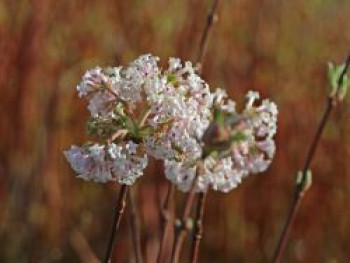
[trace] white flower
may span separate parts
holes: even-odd
[[[130,146],[132,145],[132,152],[136,152],[137,146],[133,145],[129,143],[129,149],[115,144],[111,144],[107,146],[95,144],[91,146],[82,147],[72,146],[70,150],[65,151],[65,155],[72,168],[78,175],[77,177],[86,180],[90,180],[103,183],[110,181],[117,181],[121,184],[132,185],[136,180],[136,179],[143,175],[143,171],[147,165],[147,156],[140,157],[130,154]]]
[[[129,141],[126,145],[126,149],[130,155],[132,154],[136,154],[136,150],[138,146],[138,144],[136,144],[132,141]]]
[[[147,165],[148,161],[147,155],[142,156],[144,157],[139,157],[135,155],[137,149],[137,145],[129,142],[125,148],[124,148],[113,143],[108,146],[108,152],[111,159],[111,169],[114,175],[117,179],[119,183],[128,185],[132,185],[136,180],[138,178],[142,176],[143,172]]]
[[[141,56],[125,67],[94,68],[86,72],[77,88],[80,97],[85,97],[89,101],[88,108],[91,114],[90,132],[101,137],[105,144],[80,147],[74,146],[65,153],[68,161],[80,178],[99,182],[116,181],[122,184],[131,185],[142,175],[150,156],[165,161],[165,176],[185,192],[191,188],[196,172],[195,164],[203,157],[203,147],[219,138],[202,139],[203,135],[213,121],[213,111],[223,111],[223,116],[228,120],[221,140],[228,140],[227,145],[217,150],[215,156],[206,156],[195,187],[197,191],[206,191],[210,189],[227,192],[236,187],[246,175],[267,170],[275,152],[273,137],[277,129],[277,108],[275,104],[267,100],[256,106],[260,94],[250,91],[247,95],[247,102],[243,112],[237,114],[234,100],[227,99],[226,90],[218,89],[212,94],[208,85],[197,73],[191,62],[182,62],[177,58],[169,58],[167,69],[163,70],[157,65],[160,58],[147,54]]]
[[[112,107],[111,103],[115,98],[109,93],[98,92],[93,95],[92,96],[89,102],[88,108],[91,114],[91,116],[96,117],[102,116],[105,117],[112,114],[113,107]]]
[[[108,181],[114,181],[115,179],[111,172],[111,168],[110,163],[105,161],[105,147],[97,144],[95,144],[89,147],[81,147],[73,146],[68,150],[64,152],[65,155],[72,168],[78,175],[77,177],[86,180],[92,180],[92,181],[104,183]]]
[[[258,92],[252,91],[248,91],[247,95],[245,96],[248,98],[248,102],[246,104],[246,109],[250,109],[255,101],[260,98],[260,96]]]
[[[115,144],[111,144],[108,148],[108,152],[110,157],[113,159],[126,159],[126,155],[122,153],[123,149],[124,148],[120,146]]]
[[[276,148],[274,141],[270,138],[267,138],[266,140],[259,142],[257,142],[257,146],[261,151],[266,153],[269,158],[272,158],[274,156]]]
[[[223,103],[225,98],[227,98],[227,94],[225,90],[218,88],[217,88],[214,93],[213,92],[215,104],[219,105]]]
[[[216,106],[227,113],[228,125],[232,138],[226,142],[229,146],[222,148],[225,150],[217,150],[216,155],[208,156],[202,160],[203,164],[199,172],[195,187],[196,192],[203,192],[211,189],[223,192],[227,192],[237,187],[244,177],[248,175],[263,172],[268,168],[275,153],[275,143],[272,138],[276,131],[277,113],[278,113],[276,105],[268,100],[264,100],[260,106],[254,106],[254,101],[259,98],[259,93],[250,92],[248,95],[248,101],[244,111],[240,114],[236,113],[232,106],[230,111],[225,111],[225,92],[220,91],[215,92],[216,100]],[[193,165],[194,161],[190,162],[178,161],[165,161],[165,171],[166,177],[182,191],[189,191],[193,183],[197,167]],[[196,160],[199,160],[198,156],[194,155]]]
[[[195,177],[196,169],[196,167],[187,167],[183,165],[180,162],[172,161],[165,160],[164,166],[165,168],[165,174],[166,178],[170,180],[173,183],[178,186],[179,189],[185,192],[187,192],[191,189],[192,183]],[[203,187],[198,187],[197,191],[204,191],[206,188],[206,186],[201,186]]]
[[[181,60],[178,58],[169,58],[169,69],[167,69],[171,72],[178,70],[180,67],[181,69]]]
[[[219,160],[209,157],[204,160],[202,169],[200,169],[201,173],[198,176],[197,183],[195,187],[195,192],[205,192],[210,188],[217,191],[227,192],[236,187],[241,182],[242,178],[246,173],[246,171],[235,166],[231,158],[230,157]],[[165,161],[165,175],[171,182],[177,185],[180,190],[187,192],[191,189],[195,175],[197,167],[174,161]]]
[[[89,104],[88,108],[91,114],[91,116],[96,117],[100,116],[103,117],[108,117],[112,115],[113,103],[116,99],[116,92],[113,87],[113,83],[115,83],[117,76],[117,69],[113,68],[108,68],[104,69],[97,67],[89,70],[85,73],[81,82],[77,87],[78,92],[80,97],[87,97],[89,100]]]
[[[79,95],[80,97],[89,95],[90,93],[95,91],[99,89],[107,80],[107,77],[103,74],[102,70],[103,69],[99,67],[95,67],[85,73],[81,82],[77,87],[78,92],[79,90]]]

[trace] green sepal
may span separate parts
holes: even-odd
[[[348,89],[350,85],[350,80],[348,76],[346,74],[343,78],[343,81],[341,87],[339,87],[338,98],[339,100],[343,100],[345,97]]]
[[[152,127],[143,127],[141,128],[140,128],[138,132],[140,137],[143,138],[149,135],[153,134],[154,130]]]
[[[217,108],[214,108],[213,116],[214,122],[218,124],[220,127],[220,128],[224,126],[225,119],[224,112]]]
[[[177,83],[177,79],[175,75],[173,74],[168,74],[167,77],[167,81],[169,84],[173,84],[173,85]]]
[[[242,132],[237,132],[239,133],[234,134],[232,137],[231,141],[234,142],[239,142],[247,140],[247,136]]]

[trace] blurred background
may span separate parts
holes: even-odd
[[[128,0],[71,1],[35,0],[0,0],[0,262],[92,262],[103,255],[112,218],[112,213],[118,186],[89,183],[76,178],[63,156],[62,151],[89,139],[85,132],[85,122],[88,116],[85,101],[79,100],[75,88],[84,72],[91,67],[126,64],[145,52],[161,56],[163,63],[170,56],[194,60],[211,1],[195,0]],[[276,244],[290,204],[295,173],[302,167],[306,152],[324,109],[327,94],[326,63],[330,61],[342,62],[350,50],[350,0],[259,0],[221,0],[218,11],[219,19],[211,33],[203,67],[203,77],[213,88],[222,87],[242,106],[247,90],[256,90],[277,103],[280,111],[277,140],[277,153],[273,163],[266,173],[247,178],[241,186],[228,194],[210,193],[205,215],[205,231],[200,253],[200,262],[269,262]],[[312,165],[314,177],[313,186],[304,199],[294,225],[282,262],[326,262],[333,263],[350,261],[350,112],[349,97],[333,112]],[[148,262],[154,262],[159,244],[160,227],[158,205],[163,200],[167,184],[158,169],[151,165],[146,176],[137,182],[137,199],[141,222],[143,253]],[[127,210],[116,245],[114,262],[133,262]]]

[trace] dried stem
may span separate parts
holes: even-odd
[[[196,210],[195,229],[194,233],[193,234],[193,239],[191,251],[191,261],[192,263],[196,263],[198,260],[199,248],[203,233],[203,221],[204,211],[207,193],[205,191],[204,193],[200,193],[198,197],[198,201]]]
[[[304,186],[307,179],[307,173],[310,167],[311,162],[314,156],[319,142],[330,115],[333,109],[337,104],[337,100],[336,96],[330,96],[327,101],[327,105],[320,123],[316,131],[315,136],[310,146],[303,169],[302,174],[301,182],[297,183],[295,187],[294,194],[290,210],[276,249],[272,261],[274,263],[280,262],[281,256],[286,247],[287,241],[289,237],[291,226],[295,218],[301,202],[303,196],[305,192]],[[338,88],[342,85],[344,77],[350,64],[350,55],[347,59],[346,64],[342,73],[339,78],[338,83]]]
[[[114,241],[118,232],[122,216],[125,208],[126,202],[126,197],[128,189],[128,185],[122,185],[120,189],[118,198],[117,202],[111,230],[110,235],[107,246],[105,257],[103,262],[105,263],[109,263],[112,255],[112,253]]]
[[[200,165],[202,164],[198,161],[197,167],[196,174],[191,187],[189,194],[187,196],[186,202],[184,208],[180,224],[177,226],[175,234],[175,239],[173,244],[171,262],[174,263],[178,263],[179,261],[181,249],[188,230],[190,230],[191,226],[190,221],[190,215],[193,205],[193,203],[195,195],[195,190],[198,178],[199,170],[201,169]]]
[[[174,184],[168,184],[168,189],[165,201],[163,206],[161,210],[162,220],[162,233],[159,252],[158,253],[157,262],[159,263],[164,262],[165,253],[166,245],[172,230],[173,222],[173,217],[174,217],[172,209],[170,208],[174,198],[175,187]]]
[[[141,249],[140,230],[138,219],[139,218],[138,216],[137,209],[133,192],[131,188],[130,188],[128,192],[128,199],[130,206],[129,214],[130,218],[129,222],[132,234],[132,238],[134,253],[136,263],[142,263],[143,261]]]
[[[208,14],[206,24],[202,34],[198,52],[196,60],[198,64],[203,62],[203,58],[205,51],[208,39],[209,34],[211,30],[213,24],[217,19],[216,15],[216,11],[218,6],[219,0],[214,0],[213,3],[210,13]]]

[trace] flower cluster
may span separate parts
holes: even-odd
[[[113,143],[106,145],[101,145],[97,144],[82,147],[72,146],[71,149],[65,152],[66,157],[70,163],[74,171],[78,174],[78,178],[100,182],[117,181],[122,184],[130,185],[134,183],[137,178],[143,175],[143,171],[147,165],[147,155],[140,157],[136,156],[138,145],[130,141],[123,147]]]
[[[199,140],[210,123],[211,114],[210,110],[213,101],[213,97],[208,86],[196,73],[190,62],[186,62],[183,66],[179,59],[171,58],[169,61],[169,67],[165,74],[166,78],[162,78],[163,85],[158,86],[156,97],[154,87],[150,87],[148,99],[151,103],[151,114],[153,117],[149,123],[155,130],[156,132],[146,138],[145,141],[149,154],[158,159],[167,160],[172,159],[186,161],[199,158],[201,155],[201,147]]]
[[[81,147],[73,146],[65,152],[66,158],[80,178],[101,182],[116,181],[122,184],[132,185],[142,174],[147,165],[148,156],[164,161],[166,177],[184,191],[188,191],[195,180],[196,191],[205,191],[209,188],[225,192],[235,187],[245,175],[265,171],[274,155],[275,145],[272,138],[276,131],[276,123],[277,107],[266,99],[258,106],[254,105],[259,94],[252,92],[248,93],[248,101],[242,113],[237,113],[234,102],[227,99],[226,93],[219,89],[212,93],[206,83],[200,77],[190,62],[182,63],[178,58],[170,58],[167,69],[163,69],[158,66],[158,58],[151,55],[143,55],[126,67],[95,68],[86,72],[77,88],[80,97],[88,98],[90,118],[87,124],[88,132],[98,136],[102,143],[88,144]]]
[[[197,192],[203,192],[210,188],[223,192],[227,192],[236,187],[246,175],[262,172],[266,170],[270,164],[275,152],[275,144],[272,138],[276,132],[277,113],[277,108],[275,104],[265,99],[259,106],[254,106],[254,102],[259,98],[259,94],[255,92],[248,92],[247,96],[248,100],[245,108],[242,113],[235,112],[233,103],[229,101],[225,104],[222,99],[226,97],[225,92],[221,91],[217,93],[216,100],[221,116],[226,112],[228,113],[223,117],[218,118],[217,122],[207,129],[207,132],[203,138],[206,143],[205,147],[207,154],[203,156],[203,161],[198,166],[196,162],[189,165],[181,162],[171,161],[165,161],[166,177],[183,191],[189,191],[195,179],[196,184],[194,187]]]
[[[143,55],[126,67],[101,68],[97,67],[86,72],[77,88],[80,97],[86,97],[89,102],[88,108],[91,116],[88,122],[88,132],[97,135],[105,142],[101,145],[97,144],[80,147],[74,146],[65,153],[67,159],[80,178],[102,182],[117,180],[120,184],[131,184],[140,176],[147,163],[147,159],[144,154],[163,160],[175,160],[185,162],[191,159],[200,158],[202,149],[199,140],[210,122],[210,109],[213,99],[208,86],[197,74],[195,69],[190,62],[181,63],[179,59],[169,58],[169,67],[165,70],[161,70],[158,66],[158,58],[150,55]],[[136,151],[130,152],[131,144],[138,146]]]

